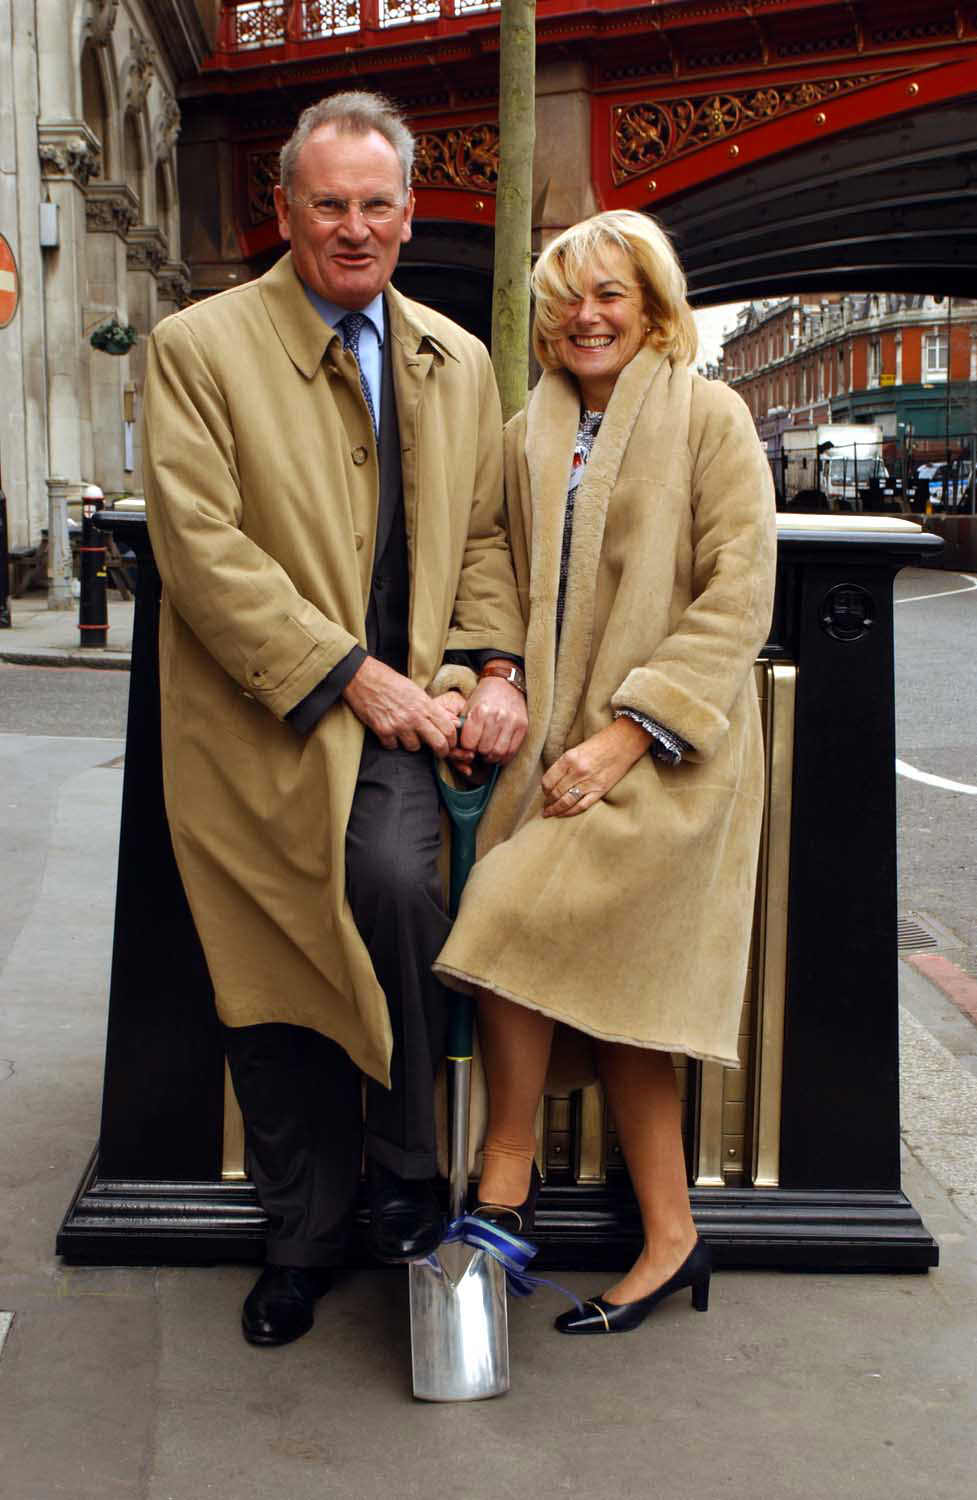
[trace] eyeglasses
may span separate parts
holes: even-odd
[[[355,206],[364,221],[370,224],[382,224],[391,221],[403,207],[403,203],[382,197],[375,197],[365,200],[348,199],[327,195],[319,195],[310,199],[295,194],[293,201],[304,203],[313,219],[320,223],[335,224],[343,221]]]

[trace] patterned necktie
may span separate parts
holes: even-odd
[[[376,435],[378,431],[377,421],[371,391],[360,364],[359,349],[359,342],[361,331],[368,320],[362,313],[352,312],[346,314],[339,322],[337,326],[342,335],[344,349],[351,349],[357,364],[361,387]]]

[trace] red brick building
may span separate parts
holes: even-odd
[[[825,294],[810,300],[794,297],[748,304],[740,313],[736,330],[723,341],[722,374],[746,400],[771,453],[783,429],[832,422],[879,424],[884,432],[889,463],[968,452],[977,428],[977,300],[908,294]]]

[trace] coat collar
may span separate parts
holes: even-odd
[[[392,337],[400,343],[406,355],[414,356],[428,352],[458,361],[459,357],[452,347],[452,341],[441,326],[436,332],[430,312],[424,305],[408,299],[389,284],[384,292]]]
[[[290,358],[306,378],[311,379],[321,364],[330,342],[338,336],[311,303],[295,270],[290,250],[259,280],[260,293],[267,312]],[[385,291],[385,300],[390,322],[390,331],[408,357],[426,353],[458,359],[442,330],[435,331],[424,307],[405,298],[388,285]]]
[[[645,345],[619,375],[575,498],[572,542],[567,581],[564,624],[552,688],[552,706],[543,758],[550,765],[563,751],[581,696],[592,644],[597,573],[610,498],[617,481],[627,447],[646,400],[653,398],[664,410],[672,372],[671,363],[662,352]],[[534,602],[527,645],[527,668],[530,662],[534,618],[542,638],[532,643],[545,661],[552,661],[556,651],[555,614],[570,463],[580,412],[580,394],[576,383],[566,370],[546,372],[532,393],[527,412],[526,449],[533,508],[533,544],[532,591]]]

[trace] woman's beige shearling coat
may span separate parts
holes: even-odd
[[[752,665],[769,629],[777,553],[771,477],[747,408],[734,392],[645,346],[620,374],[577,493],[562,638],[557,660],[555,618],[567,486],[580,405],[577,385],[565,371],[547,372],[506,432],[506,477],[510,538],[528,631],[526,653],[531,729],[517,757],[502,775],[480,831],[482,857],[468,881],[457,922],[434,968],[449,985],[484,987],[593,1035],[734,1065],[751,929],[763,789],[762,738]],[[695,746],[675,768],[644,755],[605,798],[577,817],[542,819],[541,774],[565,751],[608,724],[619,705],[641,710]]]
[[[164,786],[175,853],[208,963],[221,1019],[233,1026],[279,1021],[314,1028],[340,1043],[363,1071],[387,1083],[392,1040],[387,1005],[345,896],[345,834],[361,756],[364,727],[342,700],[304,737],[285,717],[365,635],[377,524],[378,452],[354,361],[308,300],[287,253],[266,276],[165,319],[150,337],[145,419],[147,513],[154,552],[164,584],[160,644]],[[430,688],[447,650],[491,647],[521,654],[525,637],[503,524],[501,417],[491,365],[484,347],[456,324],[387,288],[385,301],[399,429],[411,583],[409,675]]]

